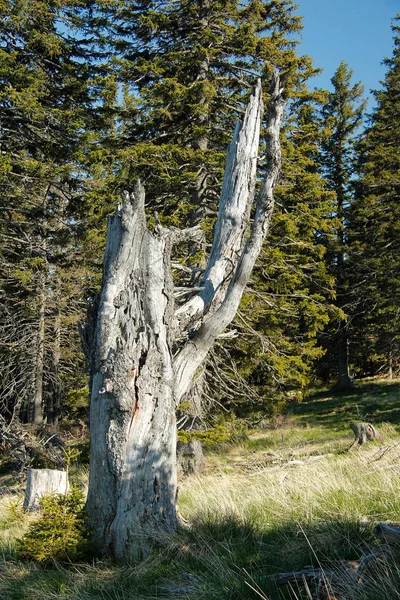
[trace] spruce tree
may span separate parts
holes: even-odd
[[[382,373],[392,374],[398,368],[400,356],[400,324],[399,319],[400,285],[399,259],[400,245],[400,186],[399,182],[400,160],[399,138],[400,130],[400,14],[393,20],[394,48],[392,57],[384,60],[387,70],[382,88],[374,93],[376,105],[359,147],[359,177],[356,188],[356,197],[351,213],[351,239],[350,254],[352,274],[352,290],[356,304],[353,320],[353,359],[360,375]]]
[[[0,10],[1,29],[0,36],[0,102],[1,110],[0,141],[1,145],[0,186],[2,197],[0,232],[1,345],[2,381],[1,413],[9,419],[21,412],[24,419],[32,419],[39,424],[44,420],[45,394],[52,406],[50,420],[55,420],[55,406],[59,404],[60,376],[71,372],[76,358],[66,358],[60,346],[66,349],[72,345],[65,338],[65,331],[69,330],[76,303],[65,299],[67,275],[64,266],[73,256],[71,233],[74,227],[73,217],[68,214],[69,197],[75,194],[79,185],[75,158],[78,152],[85,110],[88,106],[87,77],[79,48],[57,29],[64,10],[62,4],[47,0],[31,2],[10,0],[3,3]]]
[[[128,181],[139,175],[146,180],[149,201],[157,202],[161,213],[173,223],[196,221],[215,214],[226,146],[238,118],[243,112],[250,90],[257,77],[269,78],[275,66],[285,72],[285,87],[289,94],[310,69],[310,60],[296,57],[295,43],[291,38],[301,27],[300,18],[294,15],[294,6],[291,0],[283,2],[253,0],[243,6],[236,1],[184,0],[159,3],[146,1],[113,4],[105,9],[107,18],[114,18],[107,38],[113,41],[116,58],[113,70],[124,87],[124,102],[119,119],[121,126],[119,142],[125,152],[120,156],[122,176]]]
[[[324,343],[328,348],[326,360],[332,362],[337,375],[335,386],[336,391],[343,391],[353,386],[349,371],[348,315],[351,311],[351,298],[349,294],[349,286],[347,237],[348,215],[352,200],[352,192],[354,164],[354,152],[355,136],[362,122],[365,106],[363,99],[363,88],[361,83],[351,84],[353,72],[343,60],[331,80],[333,87],[322,110],[322,117],[326,130],[326,138],[323,142],[321,156],[322,172],[327,182],[328,188],[334,195],[334,203],[335,235],[327,240],[327,260],[328,270],[335,280],[336,306],[338,310],[338,317],[331,322],[329,332],[325,333]]]

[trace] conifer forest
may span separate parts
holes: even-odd
[[[367,91],[344,60],[331,74],[330,90],[316,86],[316,58],[301,54],[302,0],[193,0],[0,0],[0,555],[0,596],[6,600],[143,600],[147,599],[222,600],[389,600],[400,597],[400,481],[400,13],[392,19],[392,55],[382,58],[386,74],[376,90]],[[35,472],[66,473],[64,488],[35,490]]]

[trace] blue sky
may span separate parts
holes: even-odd
[[[354,71],[354,82],[361,80],[370,99],[368,107],[372,108],[372,99],[368,91],[381,87],[378,82],[384,78],[385,68],[381,64],[384,57],[392,55],[392,33],[390,27],[392,18],[400,11],[400,0],[296,0],[299,7],[297,13],[303,16],[304,28],[299,52],[310,55],[313,59],[314,65],[324,69],[323,74],[313,80],[315,87],[331,88],[330,79],[341,61],[345,60]]]

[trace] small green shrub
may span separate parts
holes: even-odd
[[[195,430],[190,432],[182,430],[178,431],[178,440],[182,442],[187,443],[194,439],[199,440],[204,446],[217,446],[221,444],[233,443],[241,441],[247,438],[247,430],[242,421],[235,421],[233,422],[227,422],[223,424],[219,424],[206,430]]]
[[[86,420],[87,416],[87,411],[89,395],[89,389],[87,385],[84,385],[71,390],[69,390],[64,400],[63,405],[64,411],[70,421],[73,422],[77,421],[80,419]]]
[[[65,559],[74,560],[79,559],[88,554],[89,548],[88,539],[89,533],[85,525],[84,501],[82,492],[75,487],[66,495],[51,495],[42,497],[39,502],[41,516],[29,529],[20,541],[18,549],[21,556],[45,564],[53,560],[61,560]]]
[[[20,526],[25,522],[25,516],[21,498],[12,498],[2,505],[0,512],[0,530],[4,530]]]

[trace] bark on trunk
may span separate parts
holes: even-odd
[[[176,501],[176,433],[175,410],[177,404],[188,391],[193,379],[218,335],[233,319],[268,228],[273,206],[273,189],[280,167],[279,133],[284,104],[276,76],[269,112],[267,127],[267,146],[270,160],[269,171],[258,197],[255,216],[249,235],[250,206],[254,196],[258,142],[262,113],[261,85],[257,85],[243,122],[238,125],[229,151],[213,247],[202,286],[195,297],[174,313],[173,283],[170,271],[171,246],[199,234],[196,227],[181,232],[165,230],[158,224],[153,234],[146,228],[143,187],[137,182],[133,195],[126,192],[116,215],[109,219],[101,298],[99,302],[95,340],[89,340],[89,329],[81,331],[88,360],[92,367],[92,388],[90,414],[91,452],[87,512],[99,546],[103,552],[121,558],[139,559],[147,554],[153,541],[177,528]]]
[[[176,527],[176,438],[174,380],[169,340],[173,306],[172,283],[169,267],[169,238],[163,235],[155,236],[146,229],[144,209],[144,189],[138,184],[133,195],[126,194],[122,205],[116,215],[110,218],[104,264],[104,281],[99,307],[90,413],[91,435],[91,454],[89,488],[87,509],[99,546],[116,557],[125,557],[128,550],[131,557],[142,558],[147,552],[152,539],[157,538],[162,530],[173,531]]]

